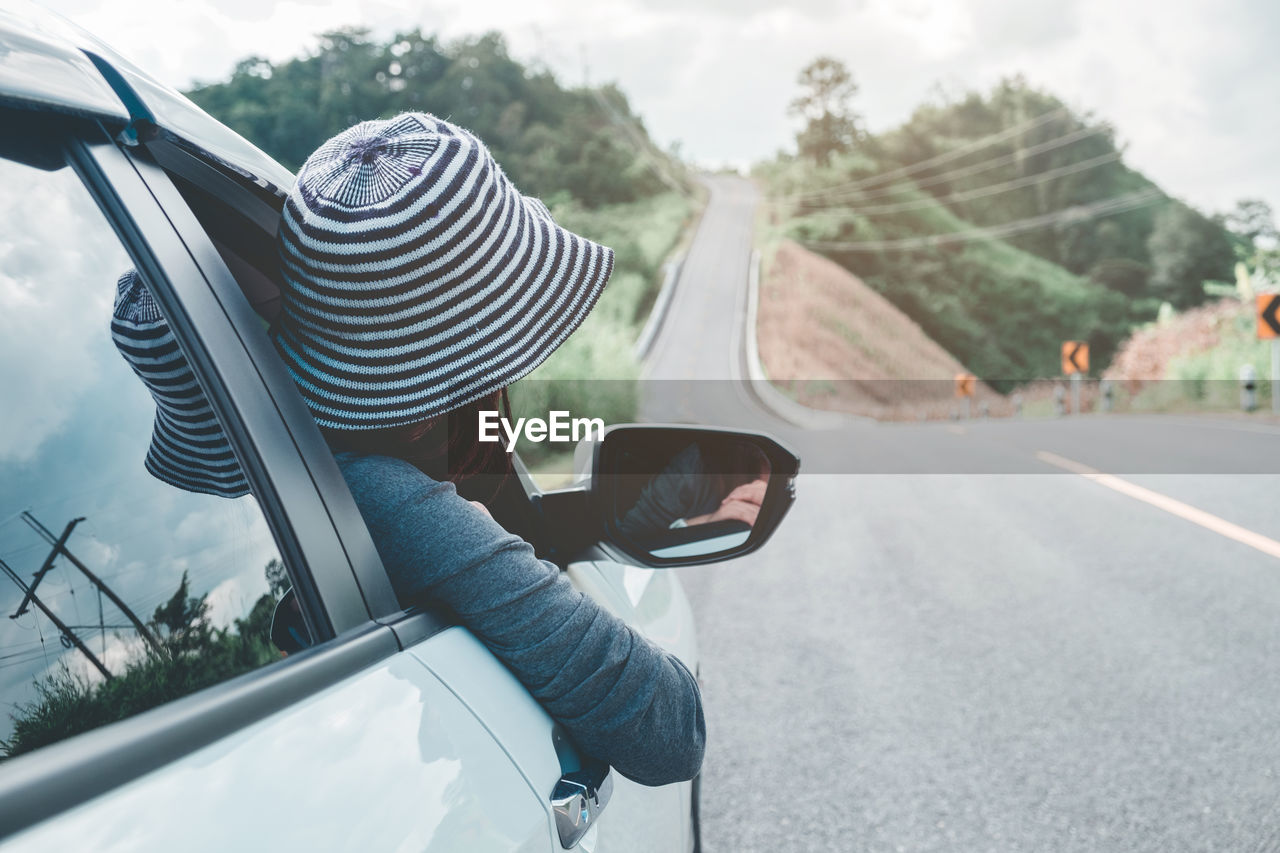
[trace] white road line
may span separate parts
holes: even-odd
[[[1050,452],[1041,450],[1036,453],[1038,459],[1056,467],[1075,473],[1113,490],[1149,504],[1176,516],[1255,549],[1280,560],[1280,542],[1250,530],[1170,497]]]

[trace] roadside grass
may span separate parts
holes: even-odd
[[[615,250],[615,268],[593,311],[582,324],[544,363],[510,389],[513,417],[546,417],[550,410],[568,411],[575,417],[602,418],[607,425],[636,419],[639,366],[632,349],[661,286],[664,264],[687,237],[699,208],[695,201],[673,191],[639,201],[589,210],[568,201],[553,201],[551,209],[558,224]],[[554,459],[556,452],[547,444],[534,444],[522,439],[516,447],[531,470],[565,466]]]

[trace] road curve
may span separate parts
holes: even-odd
[[[868,850],[873,851],[1266,851],[1280,848],[1280,560],[1206,526],[1047,463],[1043,452],[1110,473],[1273,540],[1280,540],[1280,430],[1211,418],[1093,418],[870,427],[806,434],[761,414],[736,379],[755,193],[744,180],[717,177],[664,327],[655,343],[644,394],[646,419],[765,426],[800,448],[805,461],[796,508],[763,551],[730,564],[680,570],[698,617],[709,734],[703,791],[704,839],[707,852]]]

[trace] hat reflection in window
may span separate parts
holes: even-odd
[[[130,269],[119,278],[110,330],[116,347],[148,389],[156,405],[152,439],[145,461],[146,470],[162,481],[187,491],[234,498],[249,494],[249,488],[228,441],[175,338],[150,293],[135,270]]]
[[[136,271],[131,268],[118,279],[110,330],[115,346],[149,391],[156,406],[151,442],[144,462],[146,469],[160,481],[186,491],[234,499],[249,494],[249,487],[228,440],[177,341],[150,292]],[[271,636],[279,649],[286,654],[312,644],[293,590],[289,588],[276,607]]]

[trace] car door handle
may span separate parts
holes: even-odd
[[[565,773],[556,784],[551,796],[551,803],[555,816],[556,825],[562,847],[567,850],[575,847],[590,828],[608,803],[613,789],[613,781],[609,766],[601,762],[588,762],[581,769]]]

